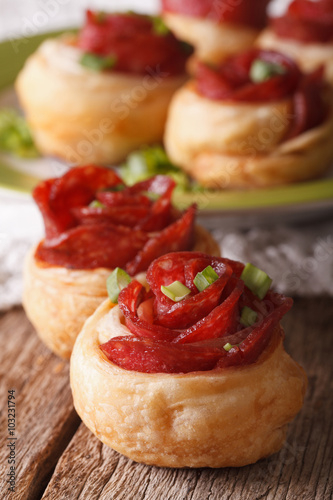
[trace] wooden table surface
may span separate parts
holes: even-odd
[[[68,375],[68,365],[49,352],[39,340],[20,307],[0,316],[1,387],[1,436],[0,459],[1,466],[0,489],[1,498],[20,499],[81,499],[196,500],[233,499],[250,500],[259,499],[320,500],[331,499],[333,494],[333,440],[332,425],[333,389],[332,385],[333,309],[332,299],[322,297],[314,299],[296,299],[293,310],[286,317],[284,323],[287,332],[285,344],[288,351],[307,371],[309,383],[305,406],[289,428],[286,444],[280,452],[270,458],[242,468],[177,470],[153,467],[137,464],[101,444],[80,421],[73,408]],[[15,422],[14,435],[9,436],[7,402],[9,394],[15,395]],[[15,454],[16,493],[8,493],[10,466],[8,462],[10,451]]]

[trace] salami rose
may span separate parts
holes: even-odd
[[[231,0],[187,0],[183,1],[175,0],[162,0],[162,6],[164,11],[171,12],[194,17],[207,18],[220,23],[226,22],[248,26],[259,29],[264,27],[266,19],[266,7],[270,0],[246,0],[229,2]]]
[[[292,39],[300,41],[304,43],[329,43],[333,42],[333,0],[319,0],[315,1],[309,0],[294,0],[289,6],[287,11],[282,17],[271,18],[270,24],[275,33],[282,38]]]
[[[320,125],[325,119],[327,115],[327,107],[324,102],[323,95],[323,69],[321,68],[313,73],[306,75],[301,72],[296,64],[286,56],[276,52],[257,49],[251,49],[250,51],[240,54],[229,59],[220,66],[215,68],[202,63],[198,64],[197,73],[197,88],[198,92],[209,99],[236,102],[250,103],[271,102],[293,97],[294,116],[293,123],[289,132],[288,138],[294,137],[305,131]],[[268,73],[262,77],[261,81],[255,80],[253,72],[253,65],[259,62]]]
[[[87,269],[124,267],[130,275],[134,275],[147,269],[152,260],[169,251],[190,250],[194,243],[194,229],[195,207],[193,206],[183,213],[178,212],[172,205],[171,198],[175,182],[166,176],[158,176],[130,187],[125,186],[122,181],[114,171],[94,166],[73,168],[61,178],[51,179],[41,183],[35,189],[33,195],[44,218],[46,237],[38,246],[35,254],[36,258],[50,265],[62,266],[71,269]]]
[[[112,70],[128,73],[144,74],[157,68],[161,72],[165,73],[165,76],[176,75],[184,72],[186,61],[191,52],[178,41],[170,31],[160,25],[160,20],[148,16],[130,13],[108,14],[87,11],[86,23],[79,34],[78,46],[86,52],[105,57],[109,57],[113,59]]]
[[[279,294],[268,291],[262,300],[249,289],[250,284],[244,277],[244,264],[224,258],[216,258],[197,252],[176,252],[158,258],[149,267],[146,277],[151,289],[147,292],[143,286],[135,280],[120,292],[118,304],[125,318],[125,323],[132,335],[113,338],[100,347],[109,359],[123,368],[148,373],[186,373],[194,371],[205,371],[228,366],[245,365],[255,362],[268,344],[282,317],[292,307],[292,300]],[[165,287],[177,281],[188,288],[188,293],[182,300],[176,301],[165,294]],[[197,277],[208,272],[215,276],[213,281],[202,289],[198,284]],[[253,318],[250,322],[244,320],[245,310],[249,311]]]

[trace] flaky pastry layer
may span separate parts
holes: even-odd
[[[26,313],[42,341],[56,354],[64,359],[69,359],[77,336],[87,318],[93,314],[96,309],[107,296],[106,285],[106,280],[113,269],[100,268],[92,270],[82,270],[68,269],[64,267],[47,265],[34,257],[35,247],[27,255],[24,268],[24,280],[23,303]],[[220,256],[219,246],[207,230],[197,225],[196,230],[196,243],[193,250],[213,255]],[[140,273],[136,278],[145,283],[145,273]]]
[[[195,56],[200,60],[212,63],[218,63],[229,56],[250,48],[253,44],[259,32],[252,28],[229,23],[223,23],[219,24],[211,20],[199,18],[172,13],[163,13],[163,18],[165,22],[178,38],[187,42],[195,47]]]
[[[285,54],[295,60],[302,70],[306,72],[310,72],[316,69],[321,65],[325,65],[325,79],[333,86],[333,43],[303,43],[296,40],[279,38],[271,29],[265,29],[256,41],[256,45],[261,48],[269,50],[274,50]]]
[[[278,451],[284,443],[287,423],[291,421],[302,406],[307,383],[304,371],[283,349],[283,329],[277,327],[270,343],[256,363],[246,366],[185,374],[145,373],[124,370],[108,360],[99,348],[100,343],[112,337],[130,333],[122,323],[122,314],[107,299],[86,323],[75,344],[71,360],[71,384],[75,408],[85,424],[102,442],[135,461],[154,465],[172,467],[214,467],[245,466]]]
[[[200,95],[191,80],[176,92],[170,106],[164,141],[167,153],[172,161],[186,171],[202,185],[218,189],[231,188],[243,188],[271,186],[306,180],[320,176],[328,169],[333,158],[333,113],[332,102],[328,100],[329,116],[323,124],[305,132],[290,140],[282,140],[292,125],[292,103],[290,99],[265,103],[243,103],[212,100]]]
[[[109,71],[100,72],[87,69],[78,63],[83,53],[73,45],[73,37],[68,35],[45,41],[27,61],[16,81],[16,90],[30,126],[38,149],[44,154],[57,156],[72,164],[107,163],[116,163],[123,160],[130,152],[144,144],[156,143],[162,139],[169,102],[174,92],[186,79],[185,75],[172,77],[160,72],[158,67],[149,69],[150,74],[139,76]]]

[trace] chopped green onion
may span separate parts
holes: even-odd
[[[186,190],[189,188],[190,181],[188,176],[178,168],[171,163],[164,150],[161,146],[155,146],[151,147],[147,147],[132,153],[127,157],[126,162],[121,168],[121,175],[127,185],[132,185],[138,182],[149,178],[158,174],[167,175],[174,179],[177,184],[177,189]]]
[[[118,298],[120,291],[128,285],[131,281],[130,277],[123,269],[116,267],[112,273],[108,276],[106,284],[109,297],[112,303],[118,303]]]
[[[103,24],[107,18],[107,13],[103,11],[100,11],[95,14],[96,23],[97,22],[99,24]]]
[[[158,16],[151,16],[151,19],[154,33],[158,35],[164,36],[168,34],[170,31],[166,24],[164,22],[162,18]]]
[[[160,198],[160,195],[157,193],[150,191],[143,191],[142,194],[144,195],[152,201],[155,201]]]
[[[161,286],[161,289],[162,293],[175,302],[178,302],[182,300],[188,295],[191,293],[191,290],[186,287],[185,285],[178,281],[176,281],[171,284],[167,286]]]
[[[230,351],[234,346],[229,343],[226,343],[223,347],[226,351]]]
[[[9,152],[17,156],[24,158],[34,158],[40,156],[34,144],[33,139],[28,126],[24,118],[14,109],[0,109],[0,150],[2,151]]]
[[[202,272],[198,272],[193,281],[195,285],[200,292],[204,290],[218,279],[219,277],[218,275],[210,265],[209,264]]]
[[[247,287],[261,300],[265,297],[266,294],[270,287],[272,280],[265,272],[256,267],[250,263],[247,263],[243,270],[243,271],[240,277],[244,282]]]
[[[250,308],[246,306],[244,306],[241,312],[240,323],[245,326],[250,326],[254,324],[256,322],[257,318],[257,313],[253,310]]]
[[[284,66],[277,64],[264,61],[260,59],[255,59],[251,66],[249,75],[253,83],[259,83],[267,80],[276,75],[281,75],[286,73],[286,69]]]
[[[125,184],[120,183],[116,185],[115,186],[103,188],[101,191],[106,192],[118,192],[122,191],[126,188]]]
[[[82,56],[79,62],[83,66],[88,68],[94,71],[101,71],[107,69],[112,69],[115,65],[117,61],[117,57],[113,55],[105,56],[99,56],[95,54],[91,53],[86,53],[82,55]]]
[[[193,50],[193,45],[189,44],[189,43],[184,41],[180,41],[180,45],[181,49],[184,53],[189,55],[192,54]]]
[[[104,208],[105,206],[104,204],[97,200],[95,200],[93,201],[89,204],[90,209],[91,208]]]

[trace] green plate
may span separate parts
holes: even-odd
[[[231,214],[246,215],[253,213],[267,215],[274,211],[276,216],[281,211],[286,212],[290,211],[294,213],[298,211],[304,215],[307,211],[320,210],[333,210],[333,177],[319,180],[295,184],[287,186],[265,189],[245,191],[226,191],[216,192],[206,191],[199,193],[176,193],[175,201],[180,207],[187,206],[192,203],[197,203],[202,216],[218,216]],[[41,42],[47,38],[60,35],[63,31],[49,33],[21,39],[6,41],[0,44],[0,57],[2,69],[0,76],[0,90],[4,91],[8,87],[12,86],[18,73],[29,55],[34,52]],[[30,194],[32,189],[37,183],[48,171],[53,172],[49,176],[56,175],[49,165],[50,160],[46,158],[40,161],[45,163],[44,175],[38,175],[34,162],[27,160],[24,169],[17,167],[4,155],[0,160],[0,187],[9,190],[24,194]]]

